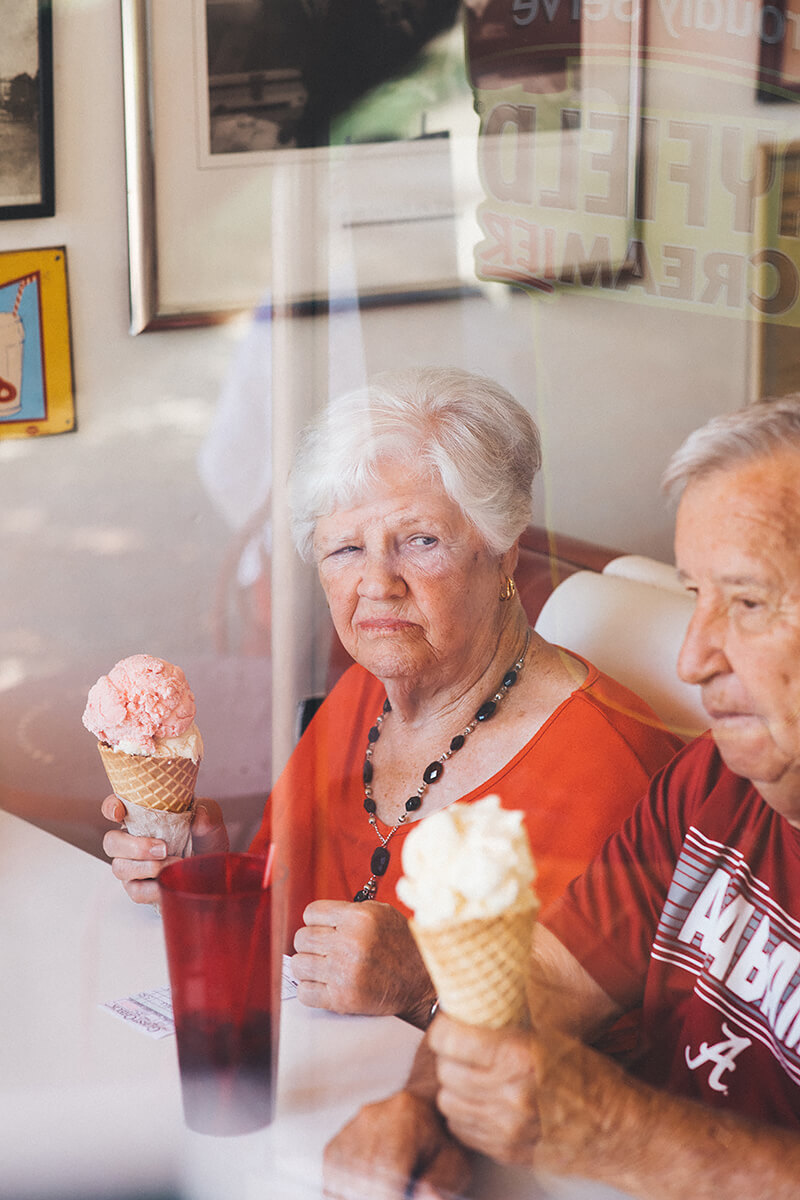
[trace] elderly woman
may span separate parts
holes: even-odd
[[[506,807],[523,809],[538,870],[538,890],[545,905],[559,894],[630,811],[652,774],[679,746],[640,699],[575,655],[549,644],[531,630],[514,584],[519,537],[530,519],[532,481],[541,459],[538,432],[526,410],[495,382],[460,370],[422,369],[378,376],[370,386],[331,404],[303,438],[292,475],[294,530],[299,552],[315,561],[338,637],[355,661],[330,694],[309,726],[274,789],[253,848],[261,851],[273,835],[288,865],[288,915],[301,1001],[342,1012],[396,1013],[424,1027],[436,1000],[395,892],[403,840],[410,825],[457,800],[469,802],[494,791]],[[106,834],[105,847],[134,899],[151,900],[160,863],[147,841],[116,831]],[[195,823],[201,849],[220,844],[223,834],[209,804]],[[103,802],[106,816],[119,821],[122,807],[110,796]]]

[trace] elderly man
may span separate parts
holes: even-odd
[[[715,419],[689,438],[668,467],[664,486],[679,499],[675,542],[677,570],[697,603],[679,656],[679,675],[700,687],[711,728],[661,771],[632,817],[544,917],[535,942],[531,986],[532,1033],[475,1030],[441,1015],[435,1020],[405,1091],[363,1111],[327,1148],[330,1194],[361,1195],[357,1179],[383,1180],[369,1194],[431,1196],[459,1190],[467,1177],[465,1145],[498,1160],[596,1179],[640,1197],[711,1199],[724,1195],[781,1200],[797,1196],[800,1177],[800,395]],[[643,1015],[640,1052],[626,1069],[587,1045],[624,1012],[640,1007]]]

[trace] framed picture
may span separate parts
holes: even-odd
[[[753,271],[750,301],[755,308],[751,400],[777,397],[800,391],[800,140],[760,145],[757,156],[754,247],[750,260]]]
[[[0,219],[44,217],[54,215],[53,99],[52,94],[52,23],[51,0],[0,0]]]
[[[24,438],[72,431],[75,425],[65,247],[39,249],[0,253],[0,438]]]
[[[122,17],[131,306],[131,332],[220,321],[269,297],[308,307],[340,299],[377,302],[456,293],[474,281],[462,231],[464,214],[475,213],[477,184],[474,141],[478,123],[464,65],[458,0],[435,0],[409,7],[408,19],[397,21],[396,7],[369,0],[321,3],[315,0],[169,0],[122,0]],[[381,40],[382,56],[363,51],[369,29]],[[377,19],[395,22],[391,29],[372,29]],[[341,24],[331,34],[332,13]]]
[[[122,0],[132,332],[219,320],[267,300],[317,312],[320,303],[386,303],[458,295],[492,280],[544,287],[603,279],[634,267],[640,118],[640,5],[527,0],[430,0],[405,6],[373,0]]]
[[[757,98],[763,102],[776,102],[797,100],[800,96],[800,49],[795,32],[800,16],[800,0],[762,0],[761,4],[755,7],[760,10],[760,17],[757,22],[760,33]]]

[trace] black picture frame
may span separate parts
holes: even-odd
[[[761,36],[759,43],[759,57],[756,96],[759,102],[767,104],[797,102],[800,98],[800,77],[787,71],[785,58],[790,18],[797,19],[797,0],[769,0],[770,25],[766,29],[767,36]],[[766,8],[768,0],[762,0],[762,6]]]
[[[34,176],[36,185],[31,192],[28,186],[14,198],[13,193],[0,194],[0,220],[26,219],[53,216],[55,212],[54,154],[52,10],[52,0],[33,0],[36,9],[37,69],[35,78],[26,69],[0,81],[0,133],[4,124],[8,142],[20,145],[22,154],[26,154],[26,182]],[[21,12],[20,0],[0,0],[0,29],[7,25],[6,14]],[[31,133],[35,142],[33,152],[30,147]],[[10,155],[4,153],[4,160],[14,162]]]

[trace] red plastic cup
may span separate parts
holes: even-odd
[[[185,1121],[194,1132],[237,1136],[269,1125],[274,1111],[280,993],[280,975],[273,958],[271,887],[263,888],[266,857],[248,854],[222,853],[188,858],[167,866],[158,877],[175,1022]]]

